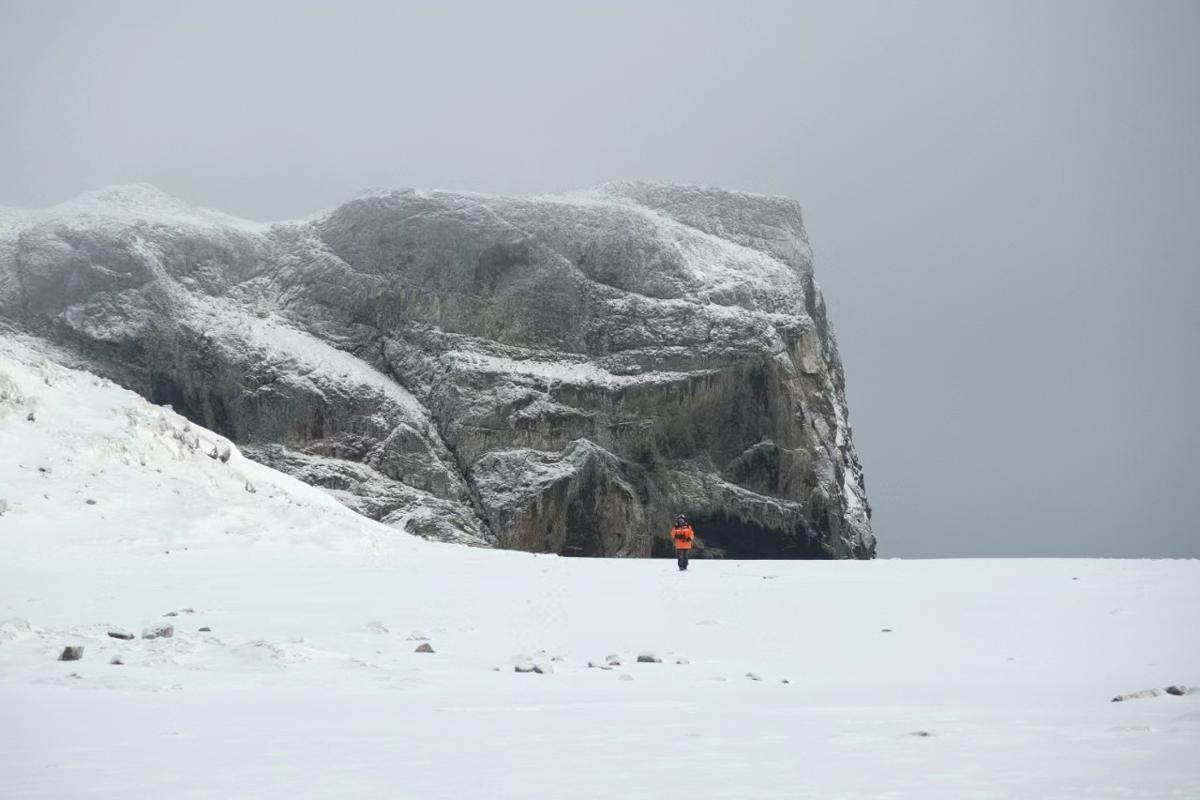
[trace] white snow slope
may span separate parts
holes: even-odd
[[[356,516],[319,491],[243,459],[236,450],[222,463],[224,440],[105,381],[52,363],[52,355],[7,336],[0,348],[0,798],[920,798],[1200,798],[1200,694],[1109,702],[1116,694],[1200,681],[1200,562],[1070,560],[698,562],[681,575],[670,560],[576,560],[428,543]],[[106,633],[173,623],[173,638],[117,640]],[[83,645],[82,661],[56,661],[66,645]],[[612,669],[587,668],[613,654],[622,662]],[[656,653],[662,663],[636,663],[640,651]],[[424,636],[436,653],[414,653]],[[545,674],[514,672],[529,661]]]

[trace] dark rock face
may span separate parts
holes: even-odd
[[[868,506],[847,420],[841,364],[818,288],[799,208],[789,200],[690,187],[618,183],[580,196],[504,198],[450,193],[384,192],[365,195],[311,221],[264,226],[189,207],[146,186],[109,189],[43,212],[0,211],[0,322],[69,347],[85,365],[237,442],[246,454],[328,491],[359,512],[425,537],[471,544],[589,556],[643,556],[669,549],[666,532],[675,513],[689,513],[697,530],[697,555],[784,558],[871,557],[875,551]]]

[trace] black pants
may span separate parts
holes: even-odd
[[[678,565],[680,570],[687,570],[688,558],[689,550],[685,549],[677,549],[677,555]]]

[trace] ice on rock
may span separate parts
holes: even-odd
[[[180,431],[178,446],[231,465],[244,455],[318,487],[355,511],[422,538],[472,545],[586,556],[647,556],[670,548],[666,527],[679,510],[693,514],[699,556],[869,559],[875,548],[863,480],[849,429],[841,362],[820,293],[799,205],[790,200],[707,188],[625,182],[561,196],[503,197],[451,192],[371,191],[327,212],[292,222],[260,224],[197,208],[143,184],[102,189],[49,209],[0,212],[0,325],[38,338],[51,331],[67,357],[214,432]],[[0,378],[0,415],[26,401]]]

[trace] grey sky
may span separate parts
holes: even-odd
[[[106,184],[145,181],[195,203],[258,219],[294,218],[337,203],[368,186],[469,189],[498,193],[555,191],[628,178],[707,184],[791,196],[801,201],[846,364],[851,414],[883,556],[1069,555],[1200,556],[1195,480],[1200,476],[1200,314],[1200,2],[651,3],[33,3],[0,1],[0,205],[45,206]]]

